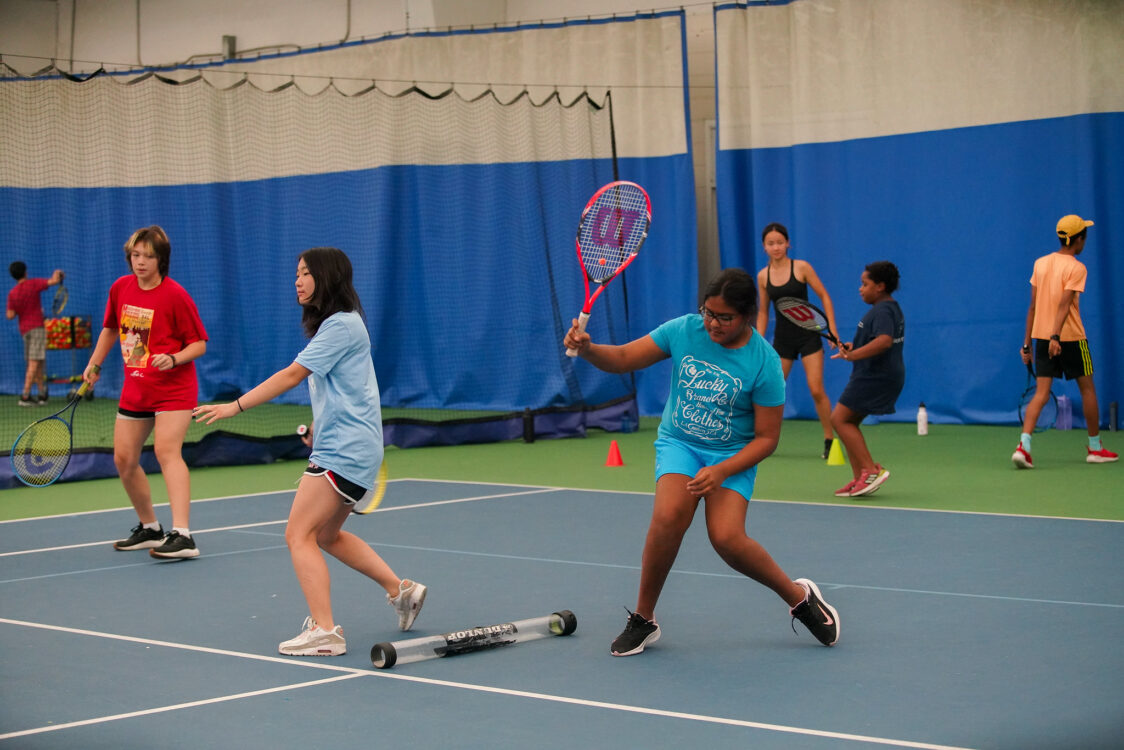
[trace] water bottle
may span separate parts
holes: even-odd
[[[917,435],[928,435],[928,417],[926,408],[924,402],[921,402],[917,412]]]
[[[1057,415],[1055,423],[1056,430],[1068,430],[1072,429],[1072,407],[1070,399],[1064,395],[1057,396]]]
[[[631,416],[627,412],[622,415],[621,420],[621,424],[620,433],[631,433],[633,430]]]

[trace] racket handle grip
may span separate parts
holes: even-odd
[[[590,316],[590,314],[584,311],[580,313],[578,320],[578,332],[584,332]],[[578,352],[576,349],[566,348],[566,355],[569,357],[574,358],[578,356]]]

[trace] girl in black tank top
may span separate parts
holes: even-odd
[[[794,297],[809,301],[808,287],[820,298],[832,333],[836,332],[832,302],[810,263],[793,259],[788,255],[789,245],[788,231],[782,224],[768,224],[762,234],[763,247],[771,262],[758,273],[759,295],[771,303],[759,306],[757,331],[764,336],[769,320],[769,311],[780,297]],[[781,359],[782,367],[786,379],[796,359],[801,359],[817,416],[823,430],[824,438],[822,458],[828,459],[834,435],[830,420],[832,407],[823,385],[824,356],[822,340],[818,334],[803,329],[778,314],[775,318],[773,345]],[[789,261],[789,275],[787,281],[779,285],[773,284],[771,272],[775,263],[781,273],[785,259]]]

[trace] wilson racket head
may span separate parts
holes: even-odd
[[[57,480],[64,472],[69,462],[72,452],[72,434],[68,424],[56,416],[52,416],[32,424],[18,437],[12,448],[10,458],[15,475],[26,485],[36,487],[47,486]]]
[[[775,305],[777,312],[791,322],[804,329],[818,333],[833,342],[838,343],[837,339],[830,331],[826,315],[816,307],[805,300],[793,297],[783,297],[776,300]]]
[[[618,181],[604,186],[594,194],[583,211],[577,237],[578,252],[587,278],[600,284],[612,278],[636,255],[647,236],[651,218],[650,200],[645,190],[634,182]]]

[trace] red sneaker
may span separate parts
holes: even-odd
[[[1020,444],[1012,455],[1011,459],[1016,468],[1025,469],[1030,469],[1034,468],[1032,459],[1030,453],[1024,450]]]
[[[1106,463],[1118,461],[1118,454],[1110,451],[1102,447],[1102,449],[1095,451],[1089,448],[1086,460],[1089,463]]]
[[[863,472],[851,492],[851,497],[863,497],[873,494],[890,476],[890,472],[877,464],[874,472]]]
[[[834,494],[837,497],[850,497],[852,492],[859,483],[859,479],[855,478],[843,487],[835,491]]]

